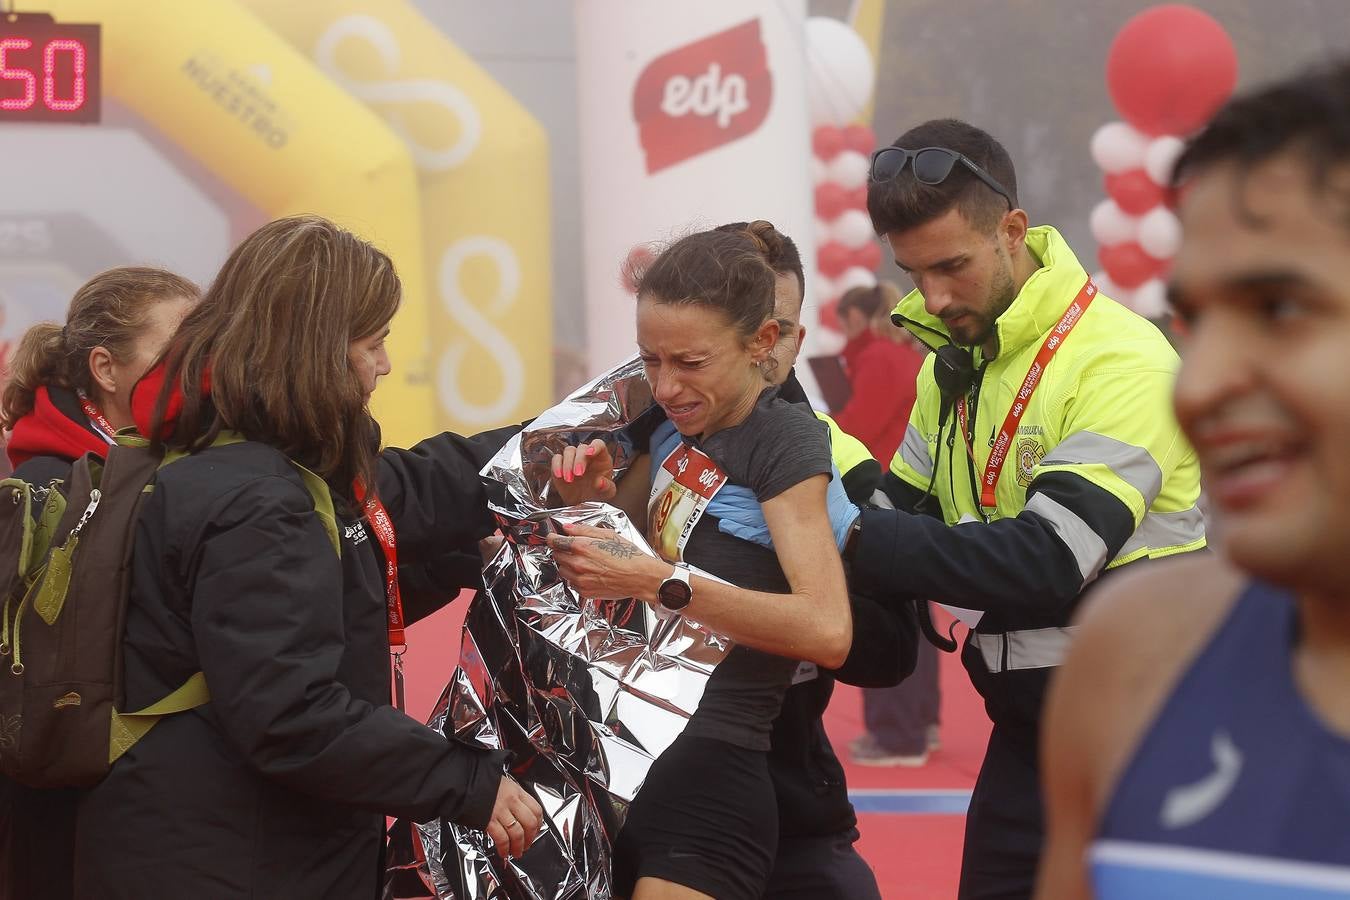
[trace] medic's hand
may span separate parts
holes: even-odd
[[[519,858],[533,842],[539,830],[542,820],[542,810],[538,802],[508,775],[504,775],[500,782],[491,817],[486,829],[499,854],[506,858]]]
[[[478,543],[481,558],[485,564],[491,561],[495,556],[505,541],[504,537],[500,533],[496,533],[485,538],[481,539]]]
[[[566,447],[562,453],[553,455],[551,466],[552,476],[551,482],[555,495],[561,499],[563,505],[569,506],[588,501],[609,501],[616,496],[617,490],[614,478],[614,463],[612,455],[602,439],[598,438],[586,444]]]

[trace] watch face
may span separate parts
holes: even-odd
[[[692,598],[692,591],[691,586],[680,580],[673,578],[663,581],[658,590],[658,598],[662,606],[668,609],[675,610],[681,609],[688,605]]]

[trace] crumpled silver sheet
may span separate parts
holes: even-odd
[[[483,570],[486,590],[477,595],[466,615],[459,665],[428,723],[456,741],[514,752],[511,774],[537,798],[544,811],[544,825],[534,845],[519,860],[501,861],[485,833],[444,822],[394,825],[386,898],[439,898],[443,900],[563,900],[567,898],[611,898],[611,844],[654,758],[673,742],[695,709],[713,667],[726,655],[731,643],[690,621],[635,600],[599,601],[581,598],[559,579],[543,538],[564,523],[610,526],[650,554],[647,541],[621,510],[600,502],[553,510],[544,509],[552,454],[563,446],[606,436],[617,448],[616,475],[631,465],[634,442],[627,431],[653,404],[639,361],[631,360],[593,381],[535,420],[482,470],[484,477],[505,486],[505,498],[491,505],[507,541]]]

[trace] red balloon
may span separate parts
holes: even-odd
[[[1149,8],[1129,20],[1113,40],[1107,56],[1106,77],[1110,94],[1123,119],[1139,130],[1152,135],[1170,134],[1185,135],[1199,129],[1231,94],[1237,81],[1237,54],[1224,28],[1209,15],[1188,5],[1168,4]]]
[[[1133,169],[1128,171],[1105,175],[1104,186],[1106,192],[1124,212],[1130,215],[1139,216],[1167,201],[1167,191],[1151,179],[1144,169]]]
[[[822,125],[815,128],[812,135],[812,145],[815,156],[822,161],[827,162],[847,148],[844,131],[837,127],[830,125]]]
[[[649,244],[639,244],[631,248],[620,268],[620,283],[628,293],[637,294],[637,286],[635,277],[639,272],[649,267],[654,260],[656,255]]]
[[[834,182],[823,182],[815,188],[815,207],[818,217],[828,222],[836,218],[846,210],[852,208],[851,192]]]
[[[1164,268],[1165,263],[1149,255],[1135,241],[1103,247],[1099,250],[1099,260],[1103,268],[1114,283],[1125,289],[1134,289],[1162,272]]]
[[[838,309],[838,298],[833,298],[820,304],[819,308],[818,319],[821,325],[835,332],[843,333],[843,329],[839,320]]]
[[[878,243],[870,241],[851,251],[850,266],[859,266],[870,271],[875,271],[880,267],[882,260],[882,252]]]
[[[846,149],[855,151],[869,157],[876,147],[876,140],[875,135],[871,128],[863,124],[851,124],[843,129],[843,141]]]
[[[819,271],[831,278],[839,277],[850,265],[852,254],[850,250],[840,243],[831,241],[818,248],[817,263]]]
[[[867,186],[861,186],[848,192],[849,201],[846,209],[854,209],[867,210]]]

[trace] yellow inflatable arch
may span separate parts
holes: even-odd
[[[406,0],[243,0],[256,14],[308,56],[336,82],[376,111],[405,142],[416,164],[421,185],[423,246],[432,298],[430,343],[441,425],[469,432],[531,417],[552,401],[552,335],[548,143],[542,127],[501,87]]]
[[[389,344],[396,368],[375,395],[374,406],[389,443],[408,445],[432,432],[437,419],[426,336],[430,327],[417,177],[412,157],[403,141],[377,116],[342,89],[253,14],[233,0],[145,0],[115,4],[100,0],[49,0],[43,5],[60,22],[89,22],[103,25],[103,92],[125,104],[259,208],[274,216],[314,212],[331,218],[376,243],[392,257],[403,279],[405,295]]]

